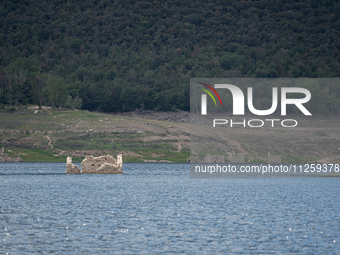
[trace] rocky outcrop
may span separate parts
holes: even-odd
[[[145,164],[146,163],[174,163],[172,161],[164,160],[143,160]]]
[[[142,160],[146,163],[156,163],[159,161],[157,160]]]
[[[4,156],[0,156],[0,162],[23,162],[22,158],[19,157],[15,158]]]
[[[159,160],[158,163],[174,163],[172,161],[164,160]]]
[[[87,156],[81,163],[81,171],[80,171],[78,166],[74,166],[72,163],[72,158],[68,157],[67,160],[66,167],[67,165],[67,173],[72,173],[73,169],[72,167],[77,167],[79,171],[80,172],[75,172],[73,173],[78,173],[95,174],[95,173],[102,174],[122,174],[122,155],[117,155],[117,160],[113,158],[113,157],[109,155],[105,155],[105,156],[96,157],[92,156]],[[70,172],[68,169],[68,164],[69,166]]]
[[[66,166],[66,174],[80,174],[80,170],[78,166],[73,164],[72,162],[72,158],[71,157],[67,157]]]
[[[18,157],[14,158],[15,157],[8,157],[6,153],[5,154],[5,150],[3,146],[0,151],[0,162],[23,162],[22,158]],[[8,152],[11,152],[9,149]]]

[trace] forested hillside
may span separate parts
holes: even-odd
[[[189,110],[189,84],[192,77],[340,77],[340,72],[340,5],[339,1],[323,0],[288,1],[284,0],[252,1],[208,0],[189,1],[185,0],[150,1],[86,0],[73,1],[69,0],[40,1],[18,0],[10,0],[0,2],[0,104],[13,108],[30,103],[60,107],[78,108],[108,112],[129,111],[137,108],[166,111],[178,109]],[[321,108],[322,113],[334,113],[339,112],[340,85],[331,87],[315,87],[315,91],[324,95],[329,104]],[[266,95],[271,95],[269,91],[262,94],[266,101]]]

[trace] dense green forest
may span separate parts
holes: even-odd
[[[340,2],[328,0],[273,0],[261,1],[201,0],[127,1],[109,0],[53,0],[49,1],[19,0],[5,0],[0,2],[0,104],[15,109],[20,105],[35,104],[52,106],[61,108],[79,108],[93,111],[116,112],[146,109],[165,111],[178,109],[189,110],[190,77],[340,77],[340,32]],[[315,107],[319,113],[339,113],[340,86],[314,87],[315,93],[322,93],[326,101],[324,107]],[[264,101],[271,99],[270,90],[263,93],[258,92]]]

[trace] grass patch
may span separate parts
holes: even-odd
[[[32,149],[14,148],[6,147],[6,152],[8,157],[14,157],[14,158],[18,157],[22,158],[24,162],[66,162],[66,156],[59,156],[57,157],[53,155],[47,151],[42,149]],[[8,152],[9,149],[12,152]]]
[[[267,161],[265,160],[257,159],[253,159],[248,162],[251,164],[256,164],[267,163]]]

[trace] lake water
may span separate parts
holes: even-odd
[[[51,254],[98,254],[108,253],[127,254],[159,254],[168,253],[205,254],[224,253],[287,254],[291,253],[312,254],[340,254],[340,178],[234,178],[212,179],[190,179],[189,164],[123,164],[123,175],[66,175],[65,163],[0,163],[0,254]]]

